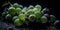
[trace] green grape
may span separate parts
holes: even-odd
[[[22,11],[24,14],[27,10],[27,7],[24,7]]]
[[[15,8],[14,7],[10,7],[8,10],[8,13],[14,16],[15,14]]]
[[[35,8],[37,8],[38,11],[41,11],[42,8],[41,5],[36,5]]]
[[[44,23],[47,23],[47,17],[43,16],[41,17],[41,21],[44,25]]]
[[[21,5],[19,5],[22,10],[23,8],[23,6]]]
[[[16,19],[18,18],[18,16],[14,16],[12,19],[13,23],[15,20]]]
[[[37,19],[40,19],[42,15],[41,13],[37,11],[38,12],[33,13],[35,14]]]
[[[54,15],[50,15],[50,22],[54,22],[56,19]]]
[[[28,19],[30,19],[28,20],[32,22],[35,21],[36,16],[34,14],[30,14],[32,15],[29,15]]]
[[[18,19],[17,18],[14,22],[15,25],[18,26],[22,26],[23,23]]]
[[[26,15],[25,14],[21,14],[20,13],[19,18],[21,21],[25,21],[26,17]]]
[[[21,6],[17,3],[14,3],[13,6],[15,8],[19,8]]]
[[[16,8],[15,13],[16,11],[16,15],[17,13],[18,15],[22,13],[22,9],[20,8]]]
[[[9,14],[8,13],[5,17],[6,20],[8,21],[12,21],[12,16]]]
[[[28,17],[30,14],[34,14],[34,10],[33,12],[31,8],[30,10],[29,10],[25,13]]]
[[[36,8],[33,9],[34,12],[38,11],[38,9]],[[40,12],[41,11],[39,11],[39,12]]]
[[[29,9],[33,9],[34,7],[35,6],[31,5],[27,8]]]

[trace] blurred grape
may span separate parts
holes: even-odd
[[[48,8],[44,8],[41,12],[43,14],[47,14],[45,13],[49,14],[50,12]]]
[[[18,15],[22,13],[22,9],[20,8],[16,8],[15,13],[16,11],[17,16]]]
[[[21,14],[20,13],[19,18],[21,21],[25,21],[26,17],[25,14]]]
[[[36,8],[33,9],[34,12],[38,11],[38,9]],[[39,11],[39,12],[40,12],[41,11]]]
[[[38,11],[41,11],[42,9],[41,5],[36,5],[35,8],[37,8]]]
[[[18,17],[18,16],[14,16],[12,19],[13,23]]]
[[[57,18],[53,15],[50,15],[50,22],[54,22],[56,19]]]
[[[11,22],[12,20],[12,16],[9,14],[8,13],[5,17],[6,20]]]
[[[54,23],[54,26],[58,29],[60,29],[60,20],[56,20]]]
[[[30,14],[34,14],[34,10],[33,12],[31,8],[30,10],[29,10],[25,13],[28,17]]]
[[[34,7],[35,6],[31,5],[27,8],[29,9],[33,9]]]
[[[23,9],[23,5],[19,5],[20,8]]]
[[[4,17],[9,13],[7,12],[3,12],[2,15]]]
[[[41,21],[44,25],[44,23],[47,23],[47,17],[43,16],[41,17]]]
[[[21,26],[23,23],[18,19],[17,18],[14,22],[15,25],[17,26]]]
[[[27,7],[24,7],[22,11],[25,15],[26,10],[27,11],[28,11]]]
[[[50,19],[50,15],[48,14],[44,14],[44,16],[46,16],[48,20]]]
[[[13,6],[15,8],[19,8],[20,7],[18,3],[14,3]]]
[[[28,20],[32,22],[35,21],[36,16],[34,14],[30,14],[32,15],[29,15],[28,19],[30,19]]]
[[[15,8],[13,7],[9,7],[8,12],[10,14],[13,16],[15,15]]]
[[[37,11],[38,12],[33,13],[35,14],[37,19],[40,19],[42,15],[41,13]]]

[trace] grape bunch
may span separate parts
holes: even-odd
[[[4,16],[5,21],[12,22],[14,22],[12,23],[16,26],[21,26],[25,24],[27,25],[28,24],[31,22],[36,22],[38,20],[43,24],[50,23],[48,22],[53,23],[54,23],[56,19],[57,18],[53,15],[48,13],[50,13],[50,12],[48,8],[43,8],[43,10],[41,5],[34,5],[36,6],[31,5],[28,7],[24,7],[21,5],[17,3],[12,4],[10,7],[9,5],[8,11],[4,11],[2,14],[3,18]]]

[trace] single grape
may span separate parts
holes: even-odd
[[[42,8],[41,5],[36,5],[35,8],[37,8],[38,11],[41,11]]]
[[[12,16],[9,14],[8,13],[5,17],[6,20],[8,21],[12,21]]]
[[[22,13],[22,9],[20,8],[16,8],[15,13],[16,11],[17,16],[18,15]]]
[[[50,22],[54,22],[56,19],[57,18],[53,15],[50,15]]]
[[[29,15],[28,19],[30,19],[28,20],[32,22],[35,21],[36,16],[34,14],[30,14],[32,15]]]
[[[58,29],[59,28],[60,30],[60,20],[56,20],[54,23],[54,26]]]
[[[20,13],[19,18],[21,21],[25,21],[26,17],[26,15],[25,14],[21,14]]]
[[[22,11],[25,15],[25,13],[28,9],[27,8],[27,7],[24,7]]]
[[[29,10],[25,13],[28,17],[30,14],[34,14],[34,10],[33,12],[31,8],[30,10]]]
[[[35,14],[37,19],[40,19],[42,15],[41,13],[37,11],[38,12],[33,13]]]
[[[19,5],[21,9],[23,9],[23,5]]]
[[[47,23],[47,17],[43,16],[41,17],[41,21],[44,25],[44,23]]]
[[[48,20],[50,19],[50,15],[48,14],[44,14],[44,16],[46,16]]]
[[[38,9],[36,8],[33,9],[34,12],[38,11]],[[39,12],[40,12],[41,11],[39,11]]]
[[[43,14],[47,14],[45,13],[49,14],[50,12],[48,8],[44,8],[41,12]]]
[[[34,7],[35,6],[31,5],[27,8],[29,9],[33,9]]]
[[[14,22],[14,25],[18,26],[22,26],[23,23],[18,19],[17,18]]]
[[[55,26],[58,22],[60,22],[59,20],[56,20],[54,23]]]
[[[14,3],[13,6],[15,8],[19,8],[21,6],[17,3]]]
[[[13,23],[18,17],[18,16],[14,16],[12,19]]]
[[[13,7],[9,7],[8,11],[9,10],[15,10],[15,8]]]
[[[13,7],[9,7],[8,12],[10,14],[13,16],[15,15],[15,8]]]

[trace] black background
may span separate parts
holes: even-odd
[[[0,12],[2,12],[2,7],[1,9],[2,4],[6,1],[10,1],[12,3],[18,3],[24,6],[34,5],[35,6],[37,4],[41,5],[43,8],[48,7],[50,9],[50,13],[56,16],[58,20],[59,19],[60,21],[60,5],[58,4],[60,4],[59,0],[0,0]]]

